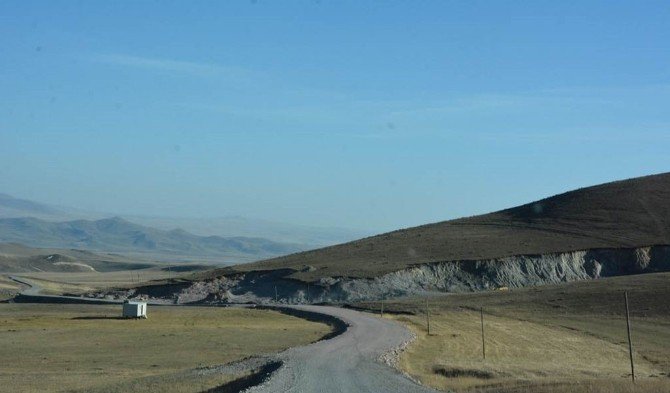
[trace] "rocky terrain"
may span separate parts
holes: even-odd
[[[185,281],[168,285],[147,286],[98,295],[119,298],[141,298],[179,303],[201,302],[206,303],[279,303],[283,304],[308,303],[347,303],[370,300],[378,300],[402,296],[421,295],[437,292],[462,292],[522,287],[536,285],[594,279],[624,275],[670,271],[670,245],[621,249],[599,249],[540,255],[528,255],[476,261],[454,261],[423,264],[373,278],[326,277],[310,284],[286,278],[291,270],[258,271],[242,273],[194,282]]]

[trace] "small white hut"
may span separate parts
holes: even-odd
[[[147,317],[146,313],[147,309],[147,303],[139,301],[126,301],[123,305],[123,318],[142,318],[146,319]]]

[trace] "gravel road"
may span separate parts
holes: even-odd
[[[350,325],[345,332],[333,338],[302,347],[292,348],[273,356],[258,360],[259,364],[279,360],[283,365],[266,381],[245,391],[249,393],[269,392],[320,393],[340,392],[353,393],[361,392],[382,393],[413,393],[438,392],[432,389],[420,386],[390,366],[381,361],[382,356],[386,359],[393,358],[393,351],[402,346],[412,339],[412,333],[399,323],[354,310],[327,306],[297,305],[285,307],[333,316]],[[64,301],[87,301],[82,298],[40,294],[42,289],[37,282],[21,277],[11,277],[11,279],[27,286],[21,295]],[[250,365],[244,365],[245,369]]]
[[[409,330],[398,323],[353,310],[323,306],[305,306],[292,306],[292,308],[330,315],[338,318],[350,325],[346,332],[331,339],[306,346],[290,349],[280,354],[279,358],[284,364],[264,384],[245,390],[249,393],[266,392],[278,393],[283,392],[309,393],[318,392],[345,392],[350,393],[359,392],[392,393],[437,392],[431,389],[418,385],[393,368],[378,361],[381,355],[398,347],[410,340],[412,336]]]

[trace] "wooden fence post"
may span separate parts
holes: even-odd
[[[630,322],[629,313],[629,305],[627,291],[624,291],[624,296],[626,313],[627,333],[629,350],[629,354],[631,370],[631,374],[632,382],[635,383],[635,376],[634,365],[632,345],[631,334]]]
[[[486,359],[485,340],[484,322],[483,311],[483,307],[481,307],[480,310],[481,329],[482,345],[482,353],[484,361]]]
[[[427,328],[428,334],[430,337],[431,333],[430,316],[430,311],[428,305],[428,300],[426,297],[425,304],[425,308],[427,323]]]

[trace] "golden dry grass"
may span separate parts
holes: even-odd
[[[401,367],[424,383],[443,390],[463,390],[490,385],[511,387],[525,383],[549,380],[553,383],[595,379],[618,380],[627,384],[630,372],[627,348],[623,345],[617,345],[584,333],[565,328],[553,327],[526,321],[485,315],[486,347],[486,360],[482,354],[480,316],[478,312],[464,310],[431,315],[431,336],[426,333],[424,316],[397,317],[410,325],[419,338],[401,357]],[[652,364],[636,353],[636,374],[640,379],[659,378],[668,379]]]
[[[511,386],[496,386],[471,389],[469,393],[526,393],[530,392],[537,393],[665,393],[670,392],[670,384],[666,379],[658,378],[654,379],[638,380],[634,385],[630,380],[624,379],[609,380],[605,379],[593,379],[563,382],[550,382],[544,383],[535,381],[527,383],[519,382]]]
[[[39,278],[40,279],[31,277],[30,281],[40,286],[40,294],[57,295],[68,293],[69,294],[79,294],[94,291],[95,287],[90,285],[56,281]]]
[[[223,364],[255,354],[273,352],[314,341],[330,331],[328,326],[264,310],[199,307],[150,307],[148,320],[131,320],[115,319],[120,313],[120,306],[0,304],[0,347],[3,353],[3,366],[0,370],[0,385],[14,392],[39,392],[83,389],[88,390],[116,391],[119,385],[124,392],[123,386],[150,391],[199,391],[225,382],[232,377],[212,376],[191,382],[178,376],[185,371],[200,366]]]
[[[45,272],[21,273],[16,276],[21,277],[25,277],[36,283],[42,288],[41,293],[46,294],[80,294],[113,288],[128,287],[155,280],[165,280],[169,278],[175,279],[190,273],[177,273],[165,271],[155,268],[147,269],[127,271],[101,272]],[[5,276],[0,276],[0,293],[16,293],[18,288],[15,282],[11,281]],[[3,285],[13,285],[15,289],[3,291]]]
[[[17,283],[4,276],[0,276],[0,301],[7,299],[12,297],[19,291],[20,287]]]
[[[401,299],[385,302],[385,310],[412,314],[391,317],[409,325],[417,334],[418,339],[401,357],[401,367],[428,385],[445,390],[499,392],[573,392],[594,393],[617,392],[670,392],[670,278],[670,273],[656,273],[540,287],[462,294],[453,294],[425,299]],[[623,295],[623,291],[628,291],[631,308],[631,323],[637,381],[635,387],[631,385]],[[487,350],[487,360],[482,359],[479,307],[484,307]],[[432,336],[426,335],[425,300],[431,311]],[[369,302],[358,306],[378,311],[379,303]]]
[[[45,288],[51,293],[56,293],[61,290],[61,292],[80,293],[90,291],[121,287],[133,286],[154,280],[165,280],[169,278],[177,278],[191,273],[178,273],[166,271],[155,268],[150,269],[132,270],[128,270],[108,272],[45,272],[23,273],[18,275],[49,284]]]
[[[179,273],[167,271],[157,268],[150,269],[128,270],[105,272],[41,272],[21,273],[22,276],[45,280],[90,286],[98,288],[105,288],[132,285],[136,285],[140,282],[144,282],[152,280],[158,280],[171,278],[175,278],[191,273]]]
[[[19,286],[17,283],[4,276],[0,276],[0,289],[14,290],[18,288]]]

